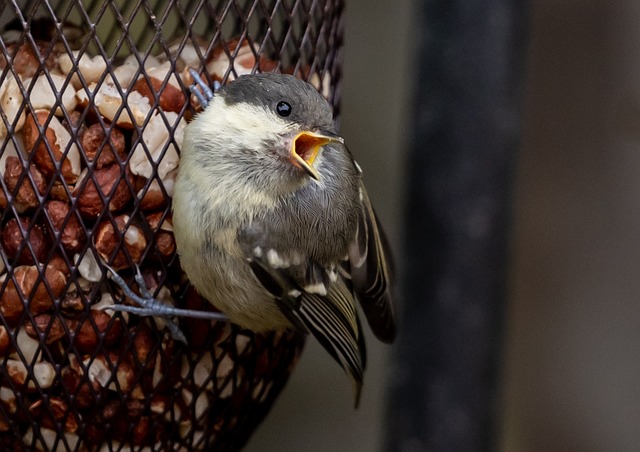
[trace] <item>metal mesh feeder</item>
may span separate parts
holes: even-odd
[[[237,450],[244,445],[285,384],[303,346],[305,336],[292,332],[257,335],[224,322],[180,319],[188,346],[173,340],[164,321],[100,309],[110,304],[129,302],[109,277],[103,262],[116,269],[134,289],[133,269],[138,265],[150,291],[161,301],[190,309],[211,310],[211,305],[193,290],[181,270],[173,239],[170,203],[184,128],[195,111],[188,95],[188,66],[197,69],[208,82],[226,82],[242,74],[261,70],[292,73],[313,83],[337,109],[339,98],[342,1],[212,1],[62,2],[0,0],[0,190],[0,449],[11,450]]]

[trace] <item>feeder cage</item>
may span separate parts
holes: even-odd
[[[195,68],[207,82],[229,82],[241,74],[262,71],[288,72],[313,83],[338,111],[340,71],[342,0],[240,0],[26,1],[0,0],[0,245],[0,450],[238,450],[244,445],[282,389],[302,349],[305,337],[293,331],[257,335],[224,322],[182,319],[178,323],[188,343],[173,341],[166,321],[103,309],[114,303],[132,303],[112,281],[104,263],[116,269],[135,290],[134,270],[138,265],[148,288],[159,301],[202,311],[215,309],[197,294],[181,271],[172,232],[171,199],[184,129],[198,108],[187,90],[192,81],[186,68]]]

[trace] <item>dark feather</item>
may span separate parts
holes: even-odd
[[[358,406],[363,379],[364,366],[366,361],[365,350],[361,345],[363,341],[354,305],[351,301],[351,295],[346,289],[345,284],[332,284],[326,298],[312,293],[303,296],[298,310],[293,310],[293,315],[297,317],[307,326],[308,330],[323,346],[345,370],[352,379],[354,387],[355,406]]]
[[[313,335],[323,347],[343,368],[352,379],[354,389],[355,405],[358,406],[363,379],[363,373],[366,361],[366,351],[359,321],[353,300],[352,292],[346,283],[340,279],[335,282],[326,285],[327,291],[326,295],[305,292],[302,286],[309,286],[323,281],[318,272],[321,267],[315,263],[308,261],[304,272],[295,266],[284,268],[271,268],[266,259],[255,257],[251,258],[250,265],[255,275],[264,287],[272,293],[282,312],[296,327]],[[303,282],[295,281],[291,274],[303,274],[307,276]]]
[[[391,282],[393,267],[388,242],[380,225],[363,186],[362,189],[362,214],[355,239],[349,251],[353,289],[362,307],[363,311],[374,334],[382,341],[390,343],[394,340],[396,331],[391,293]]]

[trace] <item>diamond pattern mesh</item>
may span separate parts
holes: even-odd
[[[180,269],[172,232],[170,203],[184,128],[194,113],[194,105],[186,94],[190,81],[185,68],[199,69],[206,80],[226,82],[242,74],[261,70],[292,73],[313,83],[330,101],[339,115],[342,0],[263,0],[175,1],[153,0],[86,2],[76,0],[55,2],[0,0],[0,230],[0,449],[7,450],[234,450],[241,448],[285,384],[305,341],[294,331],[257,335],[222,322],[187,319],[179,321],[189,345],[173,342],[164,321],[101,310],[105,305],[129,302],[107,276],[103,260],[116,269],[135,288],[132,270],[137,263],[151,292],[160,300],[193,309],[214,309],[193,290]]]

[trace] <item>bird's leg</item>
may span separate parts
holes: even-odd
[[[203,109],[206,108],[213,97],[216,90],[220,87],[220,83],[218,81],[214,81],[214,85],[213,90],[203,81],[198,72],[194,69],[190,67],[189,72],[194,80],[194,84],[190,86],[190,90],[199,102]]]
[[[114,269],[109,266],[105,265],[111,274],[112,280],[123,290],[123,294],[135,302],[140,306],[133,306],[120,304],[108,305],[103,307],[104,310],[111,310],[131,313],[143,316],[171,317],[173,316],[195,318],[209,320],[228,321],[227,316],[219,312],[203,311],[177,308],[163,303],[157,299],[153,297],[146,285],[138,267],[136,265],[136,271],[135,280],[139,287],[142,296],[137,295],[117,273]],[[171,322],[166,322],[173,338],[186,343],[186,339],[177,325]]]

